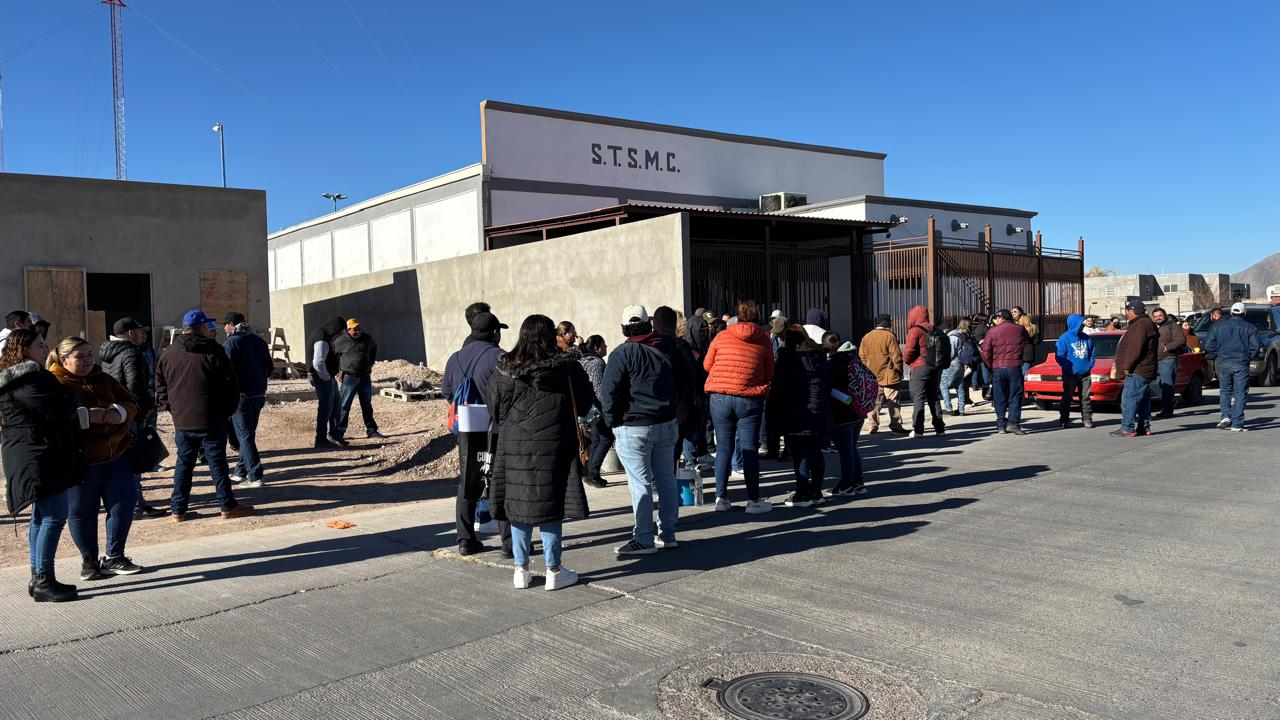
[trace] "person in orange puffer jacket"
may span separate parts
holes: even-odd
[[[758,446],[760,425],[775,363],[768,331],[759,325],[759,309],[753,300],[743,300],[738,307],[737,322],[716,335],[708,348],[703,364],[708,374],[705,386],[716,437],[716,511],[727,512],[732,508],[726,491],[735,443],[740,441],[744,476],[748,498],[746,513],[757,514],[772,510],[771,502],[760,499]]]

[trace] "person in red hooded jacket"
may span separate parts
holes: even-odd
[[[909,390],[914,405],[912,438],[924,436],[924,410],[927,403],[935,432],[939,435],[945,434],[945,426],[941,408],[940,375],[943,368],[926,364],[928,335],[933,329],[927,308],[918,305],[910,309],[908,316],[908,329],[903,354],[903,362],[910,367]]]
[[[702,361],[707,374],[705,390],[709,397],[709,408],[715,431],[717,451],[715,468],[717,501],[715,511],[726,512],[731,509],[727,494],[727,485],[735,442],[740,442],[748,501],[746,512],[754,514],[767,512],[772,509],[771,503],[759,497],[759,429],[775,365],[769,331],[759,325],[759,310],[754,300],[744,300],[738,306],[737,322],[715,335]]]

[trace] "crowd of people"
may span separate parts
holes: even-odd
[[[600,469],[613,448],[628,480],[634,524],[630,539],[615,549],[618,557],[642,556],[678,546],[679,476],[713,465],[716,513],[734,510],[729,480],[742,480],[748,515],[773,511],[760,489],[760,458],[791,459],[795,488],[783,505],[805,509],[832,497],[865,494],[858,436],[878,432],[882,408],[894,435],[924,436],[926,409],[935,434],[946,433],[946,416],[964,414],[975,390],[994,405],[996,433],[1022,435],[1023,381],[1035,361],[1040,332],[1020,307],[934,326],[925,307],[911,308],[901,344],[891,316],[881,315],[856,345],[826,328],[826,313],[810,308],[802,325],[776,310],[766,320],[753,300],[743,300],[729,316],[699,308],[687,317],[671,307],[627,306],[620,314],[623,342],[611,352],[601,334],[581,338],[574,324],[534,314],[524,318],[511,351],[501,349],[503,325],[487,303],[475,302],[464,311],[470,334],[446,364],[441,387],[457,439],[461,476],[455,506],[458,553],[467,555],[485,550],[480,531],[498,531],[502,554],[515,562],[514,586],[529,587],[533,529],[540,532],[549,591],[573,585],[578,577],[561,562],[563,522],[590,513],[584,486],[606,487]],[[183,334],[156,356],[141,322],[123,317],[99,349],[77,336],[47,345],[48,322],[21,310],[9,314],[0,341],[0,432],[10,514],[31,508],[29,594],[38,602],[72,600],[78,591],[55,578],[54,559],[64,525],[82,556],[81,581],[142,572],[125,552],[132,521],[167,515],[175,522],[187,521],[194,467],[207,463],[223,520],[253,515],[254,507],[237,502],[232,484],[260,488],[266,479],[255,436],[273,366],[268,347],[239,312],[228,313],[222,323],[226,341],[217,343],[217,321],[197,309],[183,316]],[[318,398],[314,445],[321,450],[345,445],[351,407],[358,398],[367,437],[381,438],[373,413],[371,376],[378,346],[357,320],[334,317],[310,336],[308,376]],[[1172,414],[1178,356],[1200,343],[1166,312],[1132,300],[1126,307],[1127,326],[1119,343],[1111,376],[1124,381],[1119,437],[1150,434],[1152,392],[1158,392],[1164,417]],[[1261,337],[1238,303],[1213,323],[1202,348],[1215,356],[1222,387],[1220,428],[1242,431],[1250,361],[1261,351]],[[1072,314],[1053,351],[1061,372],[1060,426],[1069,427],[1073,401],[1079,399],[1084,427],[1093,427],[1090,392],[1096,358],[1096,321]],[[144,503],[140,478],[168,454],[155,432],[158,411],[172,414],[177,454],[168,512]],[[912,402],[911,429],[904,427],[899,388],[906,375]],[[826,488],[828,452],[840,458],[835,483]],[[98,509],[105,508],[106,548],[99,555]],[[227,444],[239,454],[234,471],[228,465]]]
[[[734,509],[729,480],[742,480],[747,514],[769,513],[774,505],[760,494],[760,458],[791,459],[795,488],[783,505],[810,508],[830,497],[865,494],[858,435],[878,432],[883,408],[892,434],[924,436],[926,409],[936,434],[946,433],[945,415],[963,415],[967,404],[992,400],[996,433],[1023,435],[1024,379],[1035,362],[1040,331],[1021,307],[955,320],[950,328],[934,326],[925,307],[912,307],[902,343],[893,331],[893,318],[882,314],[856,346],[825,329],[825,313],[810,308],[803,324],[791,322],[777,309],[765,320],[755,302],[745,299],[730,317],[699,308],[687,317],[670,307],[626,306],[619,326],[625,340],[611,352],[600,334],[581,339],[574,323],[534,314],[524,319],[511,352],[501,350],[503,325],[486,303],[473,303],[464,314],[471,331],[462,348],[448,359],[442,389],[454,415],[479,405],[487,409],[485,424],[457,432],[461,476],[456,503],[458,552],[467,556],[487,549],[478,536],[477,514],[487,501],[501,539],[501,554],[515,562],[514,587],[529,587],[533,527],[541,533],[548,591],[572,585],[578,576],[562,563],[563,520],[585,517],[590,510],[583,486],[606,487],[600,472],[607,452],[613,448],[626,476],[634,522],[630,539],[614,549],[619,557],[642,556],[677,547],[678,473],[713,464],[716,512]],[[1118,347],[1114,373],[1124,380],[1120,437],[1150,434],[1151,389],[1159,390],[1164,417],[1173,414],[1172,390],[1176,358],[1198,342],[1158,307],[1148,319],[1143,303],[1135,301],[1126,308],[1127,327]],[[1060,427],[1069,428],[1073,403],[1079,401],[1084,427],[1094,428],[1089,392],[1096,359],[1096,319],[1072,314],[1052,353],[1061,371]],[[1233,307],[1231,318],[1212,329],[1209,342],[1224,373],[1223,425],[1243,413],[1248,361],[1261,347]],[[898,389],[908,370],[912,428],[905,428]],[[825,489],[828,452],[840,457],[835,484]],[[865,374],[871,390],[857,388]]]
[[[144,571],[125,552],[133,521],[166,516],[181,523],[198,515],[188,509],[195,466],[207,464],[223,521],[254,515],[254,507],[238,502],[233,484],[255,489],[265,483],[264,465],[257,447],[257,429],[274,366],[267,344],[237,311],[228,313],[221,322],[225,342],[217,342],[218,321],[197,309],[184,314],[182,335],[157,355],[151,346],[149,328],[129,316],[114,322],[111,336],[97,348],[81,337],[66,337],[50,348],[46,338],[50,324],[24,310],[9,313],[0,340],[0,431],[8,508],[12,518],[30,507],[29,539],[31,574],[29,593],[36,602],[60,602],[77,598],[77,587],[57,581],[53,562],[64,525],[82,556],[80,581],[92,581]],[[335,378],[311,372],[317,394],[333,397],[333,428],[326,427],[325,447],[342,442],[353,398],[359,397],[368,434],[377,437],[370,399],[370,372],[377,348],[355,320],[339,322],[346,332],[327,337],[319,368],[332,367],[343,388],[340,403],[329,385]],[[168,452],[156,429],[159,411],[172,416],[176,454],[169,508],[148,506],[141,491],[142,473],[159,470]],[[98,548],[98,516],[104,510],[106,547]],[[228,466],[227,445],[239,454],[235,468]]]

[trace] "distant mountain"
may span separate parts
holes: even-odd
[[[1261,297],[1268,286],[1280,284],[1280,251],[1267,257],[1241,272],[1232,274],[1231,278],[1233,283],[1250,283],[1251,297]]]

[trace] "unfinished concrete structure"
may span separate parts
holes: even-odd
[[[201,306],[210,316],[236,309],[261,328],[270,324],[267,261],[263,246],[266,235],[265,195],[263,191],[63,177],[0,173],[0,244],[6,256],[0,271],[0,314],[19,308],[38,313],[51,322],[50,341],[75,334],[94,340],[105,338],[116,319],[130,315],[155,328],[180,325],[183,312]]]
[[[1170,313],[1182,313],[1206,309],[1215,306],[1224,306],[1250,297],[1249,284],[1232,283],[1227,273],[1167,273],[1163,274],[1135,274],[1088,277],[1084,280],[1086,307],[1088,313],[1105,317],[1123,315],[1125,304],[1131,300],[1141,300],[1145,303],[1159,305]]]

